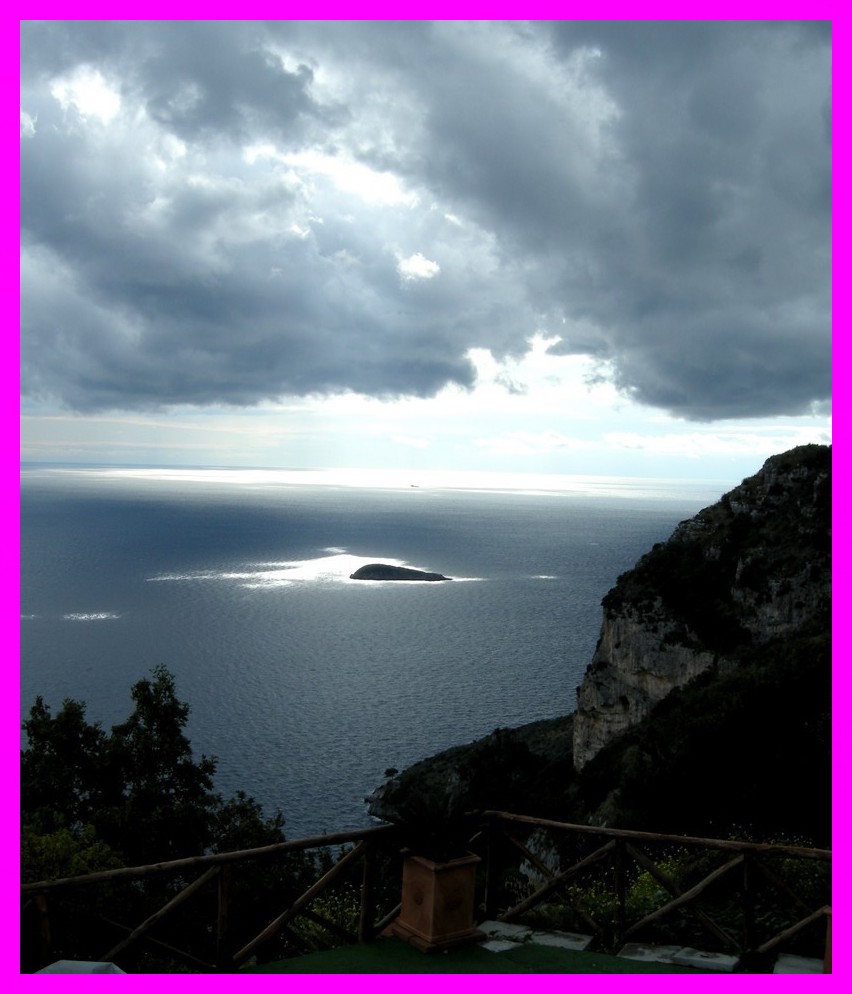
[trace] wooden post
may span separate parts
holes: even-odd
[[[364,850],[364,857],[360,901],[360,910],[358,932],[358,943],[371,943],[374,938],[373,932],[375,915],[374,879],[375,850],[373,845],[367,843]]]
[[[753,862],[750,854],[745,852],[743,866],[743,925],[742,948],[749,953],[752,949],[755,941],[754,923],[754,903]]]
[[[617,839],[613,857],[615,901],[613,925],[612,949],[617,952],[622,944],[625,926],[626,891],[625,874],[625,843],[623,839]]]
[[[38,933],[39,937],[38,946],[38,952],[40,959],[46,963],[49,959],[52,947],[52,937],[47,904],[47,896],[43,893],[38,893],[34,895],[34,903],[38,918]]]
[[[217,883],[217,896],[218,900],[217,911],[216,954],[216,963],[220,966],[224,965],[229,954],[229,913],[230,891],[232,875],[232,868],[228,865],[219,866],[219,871]]]
[[[494,902],[496,874],[495,863],[495,827],[493,818],[489,818],[486,827],[486,846],[483,901],[482,906],[483,920],[489,920],[492,916]]]
[[[830,974],[832,971],[832,911],[830,906],[826,910],[826,933],[825,948],[823,968],[823,972]]]

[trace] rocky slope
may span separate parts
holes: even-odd
[[[654,547],[630,572],[623,574],[603,602],[604,615],[598,646],[578,691],[573,743],[575,768],[580,771],[604,746],[646,717],[673,689],[685,686],[705,671],[732,672],[752,650],[800,629],[825,610],[831,599],[831,447],[810,445],[770,458],[759,472],[711,506],[679,526],[669,540]]]
[[[503,809],[553,817],[563,812],[565,796],[572,778],[573,715],[539,721],[515,728],[497,728],[489,735],[465,745],[455,746],[416,763],[402,772],[388,769],[388,779],[366,798],[370,815],[384,820],[410,824],[415,818],[436,819],[445,823],[459,813],[472,810]]]
[[[496,732],[471,744],[450,749],[398,773],[389,769],[387,781],[368,798],[370,813],[386,820],[447,826],[456,812],[493,808],[567,821],[715,837],[788,838],[823,847],[831,845],[831,449],[809,445],[769,459],[761,471],[679,528],[622,576],[604,600],[601,638],[578,693],[580,705],[577,714]]]

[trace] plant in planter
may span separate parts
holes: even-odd
[[[401,827],[405,844],[400,915],[387,931],[427,953],[482,939],[485,935],[474,927],[476,868],[481,859],[469,851],[468,844],[473,828],[471,819],[464,814],[466,792],[459,789],[454,772],[450,771],[447,782],[403,788],[397,779],[380,788],[383,816]]]
[[[471,857],[469,842],[477,824],[464,813],[491,809],[524,811],[530,809],[530,790],[540,772],[541,762],[509,729],[497,729],[487,738],[466,746],[457,746],[417,763],[400,773],[394,769],[386,770],[386,781],[367,799],[371,815],[401,826],[408,856],[404,864],[402,913],[393,927],[394,933],[429,948],[440,948],[482,937],[473,925],[474,887],[478,857]],[[432,897],[432,887],[439,889]]]

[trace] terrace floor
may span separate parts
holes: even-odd
[[[626,947],[619,956],[587,951],[589,937],[565,933],[537,931],[519,926],[486,921],[478,927],[487,934],[483,941],[433,953],[424,953],[407,943],[395,938],[382,938],[371,944],[345,946],[274,963],[247,968],[240,972],[308,974],[405,974],[424,973],[469,974],[479,973],[540,974],[652,974],[673,973],[684,974],[730,972],[734,964],[733,958],[689,950],[666,949],[656,959],[643,947]]]
[[[340,974],[500,974],[645,973],[709,973],[713,971],[667,964],[635,962],[614,956],[578,951],[522,945],[513,950],[494,953],[476,945],[454,949],[443,953],[425,954],[396,939],[382,939],[373,944],[348,946],[274,963],[243,969],[241,973]]]
[[[628,944],[616,955],[588,951],[590,937],[570,933],[535,930],[524,926],[495,922],[484,922],[478,927],[486,934],[482,940],[440,952],[426,953],[395,937],[382,937],[372,944],[356,944],[316,952],[272,963],[244,967],[239,973],[307,975],[316,974],[703,974],[743,972],[735,957],[683,947]],[[91,963],[62,960],[42,969],[39,973],[123,973],[111,963]],[[773,973],[823,973],[823,964],[820,960],[781,954],[774,965]]]

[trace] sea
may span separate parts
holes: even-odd
[[[216,787],[225,797],[244,789],[269,813],[283,811],[288,839],[370,825],[365,799],[391,768],[400,769],[450,746],[467,743],[496,729],[569,714],[599,635],[602,597],[641,555],[737,482],[558,476],[536,477],[205,468],[29,466],[21,472],[21,719],[39,694],[54,710],[68,697],[85,702],[87,718],[108,728],[131,713],[130,687],[162,663],[175,675],[178,696],[192,707],[186,731],[195,753],[217,758]],[[452,577],[451,583],[350,580],[358,566],[373,562],[408,566]]]

